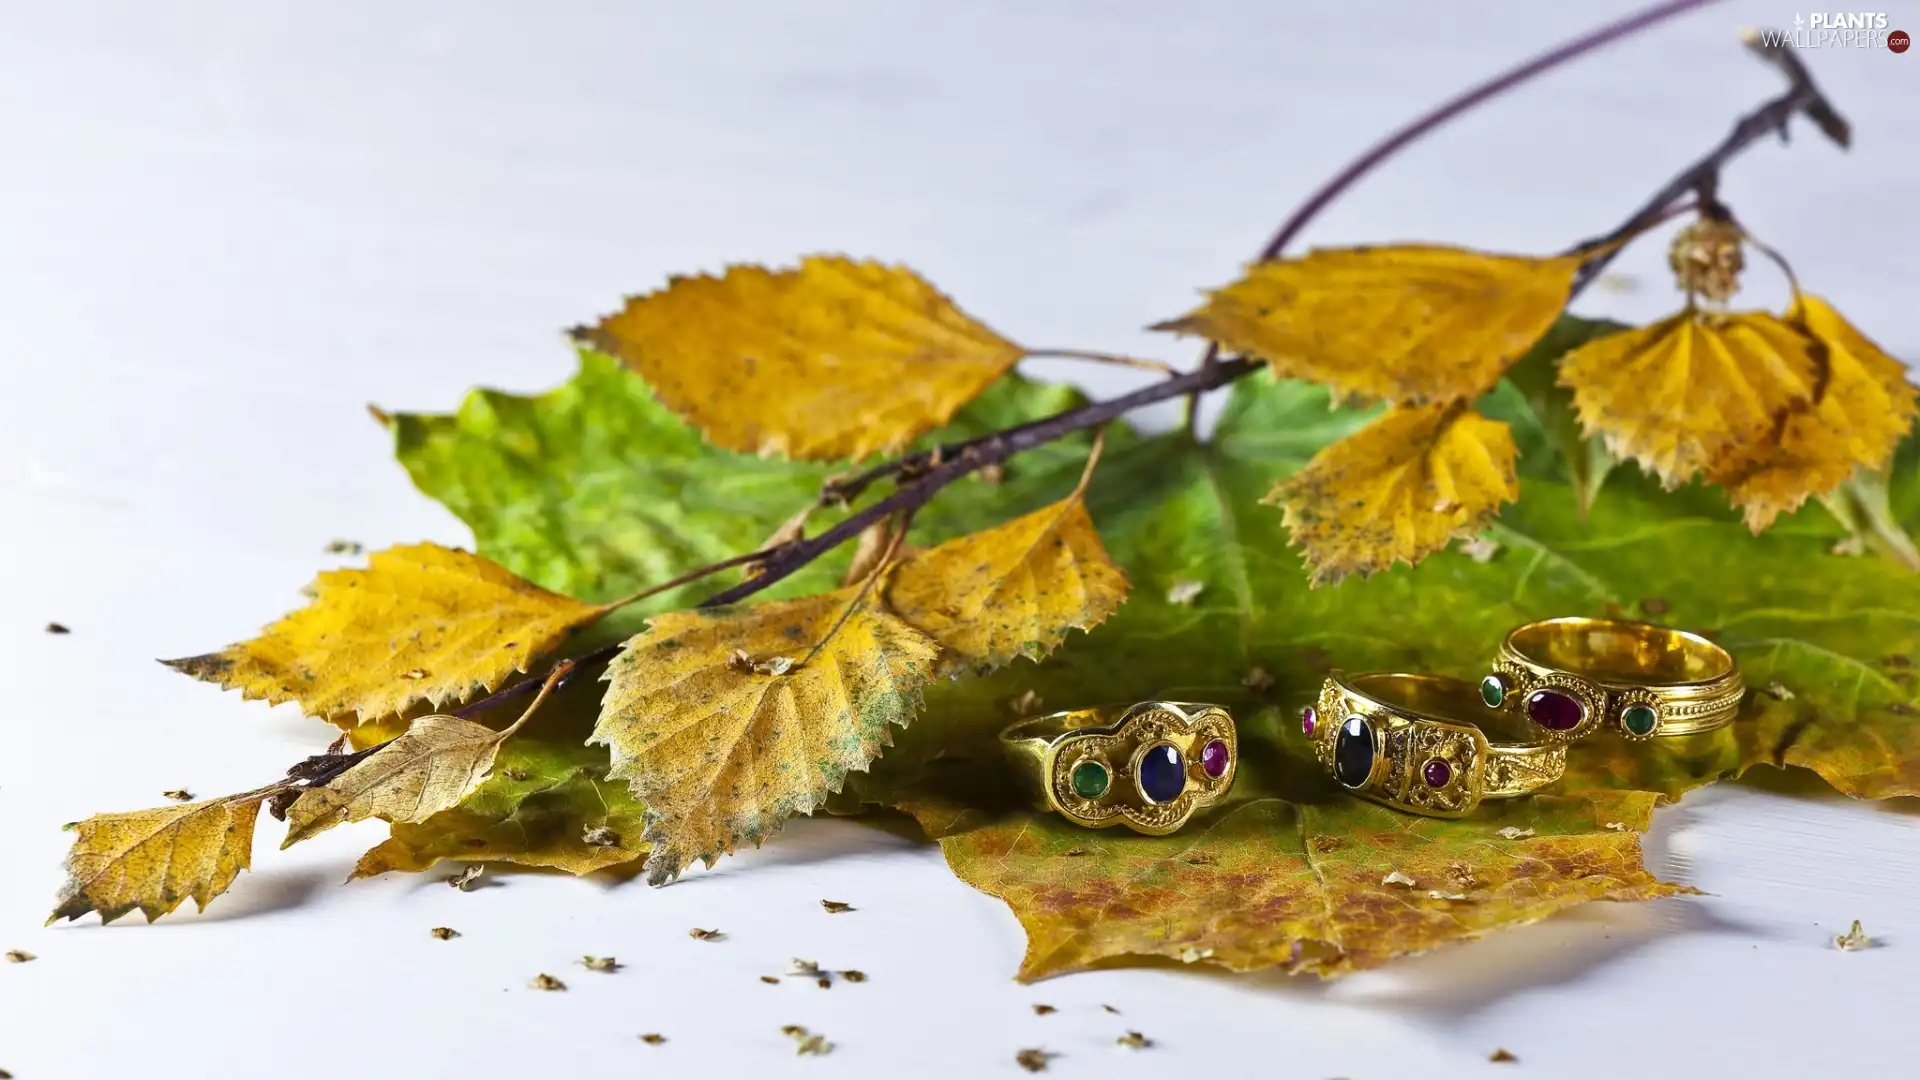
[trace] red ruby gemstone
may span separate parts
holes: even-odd
[[[1436,789],[1444,787],[1449,781],[1452,775],[1451,766],[1445,761],[1437,758],[1429,760],[1425,765],[1423,772],[1424,780],[1428,786]]]
[[[1578,727],[1585,720],[1585,709],[1579,700],[1561,691],[1543,688],[1534,691],[1526,698],[1526,713],[1531,720],[1542,728],[1554,731],[1569,731]]]
[[[1302,730],[1305,735],[1312,736],[1316,727],[1316,713],[1313,707],[1309,706],[1302,711]]]
[[[1223,740],[1216,739],[1209,742],[1203,749],[1201,757],[1202,768],[1209,777],[1217,778],[1224,774],[1229,764],[1229,753],[1227,745]]]

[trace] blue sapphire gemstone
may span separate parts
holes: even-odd
[[[1366,719],[1357,715],[1351,715],[1344,722],[1337,735],[1334,754],[1334,771],[1336,779],[1347,788],[1358,788],[1364,786],[1372,773],[1375,757],[1374,733]]]
[[[1144,756],[1140,765],[1139,780],[1141,791],[1149,801],[1158,804],[1170,803],[1179,797],[1185,786],[1185,768],[1180,752],[1172,745],[1163,743],[1150,748]]]

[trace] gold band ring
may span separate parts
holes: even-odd
[[[1493,670],[1480,684],[1485,703],[1526,716],[1546,739],[1566,743],[1587,737],[1604,722],[1630,740],[1698,733],[1725,727],[1735,719],[1746,687],[1733,657],[1724,648],[1697,634],[1643,622],[1572,617],[1535,621],[1511,631],[1501,645]]]
[[[1000,741],[1038,789],[1036,801],[1079,825],[1096,828],[1122,824],[1142,834],[1163,835],[1177,831],[1198,809],[1217,800],[1231,786],[1237,766],[1237,738],[1233,719],[1222,706],[1198,703],[1153,701],[1063,711],[1018,722],[1001,732]]]
[[[1566,768],[1566,746],[1537,739],[1495,743],[1489,740],[1483,726],[1501,734],[1517,726],[1509,716],[1485,706],[1472,683],[1444,676],[1385,672],[1327,678],[1317,703],[1302,714],[1303,728],[1312,739],[1317,757],[1344,787],[1361,796],[1396,809],[1435,817],[1454,818],[1470,814],[1483,800],[1529,794],[1559,779]]]

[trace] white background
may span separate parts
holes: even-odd
[[[296,605],[327,540],[468,542],[463,527],[412,489],[362,405],[445,411],[474,383],[537,391],[571,372],[558,332],[680,272],[831,249],[907,261],[1016,339],[1191,359],[1191,349],[1137,330],[1229,278],[1290,206],[1365,144],[1444,94],[1627,8],[1624,3],[1039,3],[558,4],[454,3],[36,3],[0,1],[0,523],[0,944],[41,958],[0,968],[0,1066],[21,1079],[630,1076],[1016,1076],[1016,1048],[1057,1050],[1052,1075],[1328,1077],[1909,1076],[1912,990],[1920,973],[1920,827],[1913,808],[1726,784],[1660,813],[1649,843],[1655,869],[1713,895],[1646,906],[1603,906],[1335,983],[1164,970],[1103,971],[1022,988],[1011,981],[1023,940],[1005,906],[953,879],[934,850],[847,823],[799,822],[770,846],[661,891],[523,874],[462,894],[427,876],[338,884],[379,826],[346,827],[286,854],[264,818],[255,865],[206,915],[45,928],[70,819],[155,804],[168,787],[213,794],[254,786],[329,739],[321,725],[190,682],[151,661],[221,646]],[[1778,83],[1733,43],[1739,25],[1792,23],[1785,3],[1719,6],[1566,70],[1423,144],[1325,214],[1308,239],[1328,243],[1426,239],[1540,253],[1606,229]],[[1761,146],[1730,173],[1723,194],[1823,292],[1896,353],[1914,355],[1916,54],[1835,50],[1806,56],[1858,133],[1847,155],[1802,128],[1790,149]],[[1594,292],[1582,310],[1646,319],[1673,306],[1657,242],[1623,260],[1639,289]],[[760,985],[796,955],[871,973],[865,986]],[[794,1060],[787,1022],[826,1033],[832,1057]],[[1828,942],[1857,917],[1885,946],[1845,955]],[[630,966],[610,977],[569,965],[580,953],[615,954]],[[1137,1054],[1112,1045],[1131,1026],[1159,1044]],[[564,995],[524,988],[542,970],[569,981]],[[694,925],[724,928],[724,943],[690,940]],[[822,896],[860,909],[826,917]]]

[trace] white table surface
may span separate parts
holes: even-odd
[[[329,540],[467,542],[462,526],[412,489],[362,405],[445,411],[474,383],[534,391],[565,379],[573,361],[557,332],[674,273],[829,249],[905,260],[1019,339],[1191,359],[1191,349],[1137,329],[1230,277],[1292,203],[1363,145],[1441,95],[1629,6],[1622,3],[1066,3],[544,3],[348,3],[0,3],[0,677],[0,946],[38,953],[35,963],[0,966],[0,1066],[22,1080],[125,1077],[1015,1076],[1018,1047],[1059,1051],[1049,1076],[1911,1076],[1906,1034],[1920,965],[1920,823],[1914,808],[1727,783],[1657,815],[1650,863],[1711,895],[1650,905],[1601,906],[1337,982],[1125,969],[1015,985],[1022,935],[1005,906],[952,878],[935,849],[849,823],[800,821],[769,846],[659,891],[524,874],[463,894],[431,875],[339,884],[381,825],[345,827],[284,854],[264,819],[255,867],[205,915],[44,928],[71,819],[155,804],[163,788],[215,793],[250,787],[328,740],[319,724],[184,680],[151,661],[234,641],[294,605]],[[1540,252],[1605,229],[1777,84],[1733,44],[1737,26],[1792,21],[1788,5],[1728,3],[1581,64],[1423,144],[1325,215],[1308,239],[1328,243],[1425,239]],[[1898,354],[1913,356],[1917,58],[1836,50],[1806,57],[1858,132],[1849,155],[1812,136],[1756,150],[1729,174],[1723,194],[1813,283]],[[1622,261],[1639,290],[1594,293],[1581,310],[1645,319],[1673,305],[1655,243]],[[795,954],[872,974],[866,986],[758,985]],[[795,1060],[785,1023],[825,1032],[832,1056]],[[1829,938],[1858,917],[1885,947],[1841,954]],[[611,977],[569,966],[581,953],[616,954],[631,966]],[[565,995],[524,989],[539,970],[569,979]],[[1159,1044],[1140,1053],[1112,1044],[1129,1026]],[[820,897],[852,901],[858,913],[824,917]],[[724,927],[726,943],[690,940],[693,925]]]

